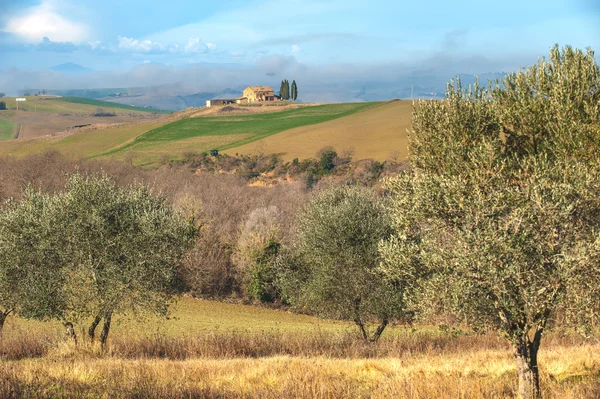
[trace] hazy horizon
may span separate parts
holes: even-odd
[[[512,71],[534,62],[555,44],[600,48],[600,8],[593,0],[532,2],[512,1],[485,6],[473,1],[454,3],[431,1],[426,6],[410,2],[386,1],[255,1],[250,3],[234,0],[226,3],[202,4],[188,0],[169,2],[107,0],[100,4],[90,0],[25,0],[18,3],[0,0],[0,91],[14,96],[29,88],[54,90],[117,87],[152,87],[166,95],[208,92],[254,84],[276,84],[282,79],[296,79],[301,85],[305,101],[360,100],[393,97],[416,85],[426,91],[443,89],[443,82],[458,74],[484,74]],[[82,67],[52,68],[71,62]]]

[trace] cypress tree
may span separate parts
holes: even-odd
[[[297,87],[297,83],[296,85],[295,79],[292,83],[291,92],[291,99],[294,101],[296,101],[298,92]]]
[[[284,98],[284,96],[285,84],[283,79],[280,86],[279,95],[282,101]]]
[[[290,100],[290,87],[289,82],[286,78],[285,83],[285,90],[286,100]]]

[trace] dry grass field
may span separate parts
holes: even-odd
[[[331,146],[339,151],[350,148],[354,149],[354,160],[372,158],[382,161],[393,155],[403,160],[408,158],[408,142],[407,131],[411,125],[412,102],[408,101],[393,101],[349,116],[320,124],[300,127],[279,133],[249,144],[231,148],[224,152],[230,154],[241,154],[272,153],[281,154],[283,159],[290,161],[295,158],[303,159],[314,157],[317,151],[326,146]]]
[[[139,121],[140,116],[131,116],[122,114],[110,117],[101,117],[81,115],[67,115],[55,114],[37,113],[21,111],[14,111],[14,116],[10,119],[16,123],[20,123],[22,127],[19,136],[19,140],[24,140],[32,138],[48,136],[60,132],[67,131],[75,126],[105,124],[128,123]]]
[[[353,325],[343,322],[329,321],[282,311],[182,297],[169,319],[149,319],[142,322],[122,319],[115,324],[107,349],[103,351],[85,342],[76,348],[63,341],[59,323],[46,323],[9,319],[0,343],[0,397],[228,398],[512,398],[516,391],[516,370],[510,349],[503,340],[493,335],[450,334],[435,327],[394,327],[385,332],[379,344],[368,344],[359,340]],[[542,388],[546,398],[597,398],[600,391],[600,344],[595,340],[587,341],[572,335],[554,333],[545,338],[540,354]]]
[[[1,397],[157,398],[513,398],[515,394],[514,382],[516,375],[511,357],[503,351],[481,351],[475,354],[465,353],[445,355],[420,355],[403,358],[357,359],[308,358],[302,357],[278,356],[256,359],[247,358],[229,359],[191,359],[180,361],[163,359],[75,358],[49,358],[4,362],[0,366],[0,393]],[[600,385],[597,380],[599,369],[598,356],[586,356],[598,347],[579,347],[566,349],[554,349],[541,356],[541,360],[547,365],[541,380],[545,397],[571,399],[597,398]]]

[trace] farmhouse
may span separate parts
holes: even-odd
[[[269,101],[274,101],[280,97],[275,96],[273,89],[268,86],[248,86],[243,92],[243,96],[237,99],[236,102],[239,104],[260,102]]]

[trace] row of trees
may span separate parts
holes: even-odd
[[[103,323],[100,339],[102,345],[106,342],[113,316],[121,312],[141,316],[150,313],[165,314],[175,287],[178,263],[192,243],[196,232],[194,220],[176,213],[164,198],[154,195],[142,185],[120,188],[106,176],[85,177],[77,174],[72,176],[64,190],[54,195],[43,194],[29,188],[20,202],[8,201],[0,214],[0,329],[10,313],[18,313],[21,317],[43,320],[52,318],[63,323],[69,336],[77,342],[74,325],[89,321],[88,334],[93,341],[98,325]]]
[[[292,101],[296,101],[296,100],[298,96],[298,89],[295,80],[292,83],[291,88],[288,80],[284,80],[281,82],[279,94],[282,100],[286,100],[287,101],[291,99]]]
[[[299,309],[355,321],[365,339],[376,341],[391,320],[406,319],[430,320],[439,316],[451,317],[479,331],[496,331],[511,344],[518,371],[520,398],[540,397],[537,356],[544,333],[555,324],[570,325],[587,333],[600,313],[600,74],[592,51],[553,48],[547,60],[483,87],[476,84],[465,91],[458,80],[449,84],[445,101],[421,101],[415,105],[410,146],[412,170],[385,181],[385,198],[375,199],[372,193],[359,188],[338,187],[318,194],[297,217],[298,235],[293,244],[280,249],[269,273],[260,255],[262,275],[270,291]],[[376,331],[367,332],[367,322],[376,322]],[[264,246],[273,248],[272,238]]]

